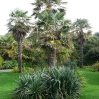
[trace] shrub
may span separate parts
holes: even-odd
[[[44,78],[46,78],[47,87],[49,90],[48,96],[49,94],[50,96],[48,97],[52,97],[48,99],[57,99],[58,96],[58,99],[78,99],[78,95],[80,94],[80,90],[81,84],[80,79],[76,76],[75,71],[70,69],[71,68],[60,67],[58,68],[53,68],[49,69],[46,73],[48,75]],[[52,98],[53,97],[55,98]]]
[[[0,55],[0,68],[1,68],[4,60]]]
[[[76,61],[72,61],[68,60],[68,61],[64,63],[64,66],[69,67],[72,69],[76,70],[77,64],[77,62]]]
[[[99,62],[96,62],[96,63],[92,65],[92,69],[90,69],[94,72],[99,71]]]
[[[39,99],[41,98],[39,97],[43,97],[43,98],[40,99],[47,99],[45,98],[44,98],[43,94],[44,89],[45,91],[45,87],[42,80],[42,72],[38,71],[40,72],[31,73],[33,74],[28,74],[21,76],[18,83],[18,87],[13,91],[14,99]]]
[[[33,72],[35,70],[33,68],[27,67],[23,67],[22,70],[22,72],[29,73],[29,72]],[[16,67],[14,67],[12,71],[12,72],[17,73],[18,73],[18,66]]]
[[[77,73],[77,76],[80,78],[82,87],[86,87],[87,82],[85,78],[82,73]]]
[[[98,60],[99,62],[99,47],[91,47],[88,51],[84,56],[84,61],[85,65],[91,65],[97,62]]]
[[[2,65],[2,69],[11,69],[16,66],[18,66],[18,64],[16,60],[5,60]]]
[[[22,68],[22,72],[29,73],[29,72],[33,72],[34,70],[34,69],[26,66]]]
[[[17,73],[18,73],[18,67],[14,67],[12,70],[12,72]]]
[[[59,67],[60,68],[53,67],[55,68],[51,68],[44,70],[45,71],[40,70],[31,74],[27,74],[20,77],[20,79],[18,83],[18,87],[13,91],[14,99],[79,99],[80,90],[81,86],[81,82],[79,77],[75,74],[74,70],[69,69],[71,68]]]

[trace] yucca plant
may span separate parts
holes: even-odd
[[[46,71],[46,80],[45,80],[47,84],[47,88],[49,89],[49,94],[47,94],[51,96],[51,97],[47,99],[78,99],[79,97],[80,92],[81,84],[80,78],[78,78],[74,70],[69,69],[71,68],[59,67],[61,68],[52,68]]]
[[[42,93],[44,91],[45,87],[43,82],[42,81],[42,76],[43,72],[42,74],[39,70],[39,72],[31,73],[33,74],[28,74],[21,76],[18,83],[18,87],[13,91],[13,95],[14,97],[12,98],[17,99],[45,99]]]
[[[18,83],[18,87],[13,91],[14,99],[79,99],[80,90],[81,86],[81,82],[80,79],[75,72],[76,71],[69,69],[71,68],[61,67],[52,67],[54,68],[49,68],[45,70],[40,70],[31,74],[23,75],[20,79]]]

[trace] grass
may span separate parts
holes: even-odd
[[[85,77],[87,84],[86,82],[86,87],[82,88],[81,93],[80,99],[99,99],[99,72],[92,72],[87,68],[82,68],[84,69],[79,69],[79,72]],[[15,88],[17,84],[16,85],[16,80],[18,80],[18,79],[21,74],[15,73],[0,73],[0,99],[11,99],[11,97],[12,97],[10,93],[11,93],[11,91]]]
[[[16,86],[16,82],[14,81],[18,80],[20,74],[16,73],[12,73],[8,72],[10,73],[0,73],[0,99],[11,99],[11,92]]]
[[[99,72],[91,72],[89,68],[82,68],[84,69],[79,69],[79,72],[85,77],[86,81],[87,82],[85,87],[83,89],[82,87],[80,99],[99,99]]]

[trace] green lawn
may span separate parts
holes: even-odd
[[[87,82],[86,87],[82,88],[81,93],[80,99],[99,99],[99,72],[92,72],[88,69],[84,68],[85,69],[79,69],[79,71],[85,78]],[[10,94],[12,90],[16,87],[16,80],[18,80],[19,76],[20,75],[22,74],[14,73],[0,73],[0,99],[11,99],[11,94]]]
[[[84,78],[85,76],[86,82],[87,82],[86,87],[82,88],[81,93],[81,98],[79,99],[99,99],[99,72],[91,72],[89,69],[85,68],[83,69],[81,69],[79,70],[82,75],[83,73]]]
[[[16,84],[16,80],[18,80],[20,74],[16,73],[0,73],[0,99],[11,99],[11,91],[15,88]]]

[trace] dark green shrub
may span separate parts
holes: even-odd
[[[31,74],[23,75],[20,79],[18,83],[18,87],[13,91],[14,99],[79,99],[80,90],[81,86],[81,82],[79,77],[77,75],[74,70],[71,70],[70,68],[62,67],[58,67],[60,68],[53,67],[55,68],[50,68],[43,71],[38,71]]]
[[[96,62],[96,63],[92,65],[92,69],[90,69],[94,72],[99,71],[99,62]]]
[[[68,60],[68,61],[64,63],[64,66],[69,67],[70,67],[70,68],[75,70],[77,66],[77,62],[76,61],[72,61]]]
[[[84,64],[87,65],[91,65],[97,62],[98,60],[99,62],[99,47],[91,47],[88,51],[84,56]]]
[[[76,76],[75,71],[70,69],[71,68],[60,67],[58,68],[52,68],[47,71],[46,72],[47,76],[45,76],[46,80],[45,78],[47,85],[48,90],[49,88],[49,93],[47,93],[50,98],[47,99],[76,99],[80,98],[78,97],[80,93],[80,89],[81,85],[80,79]]]

